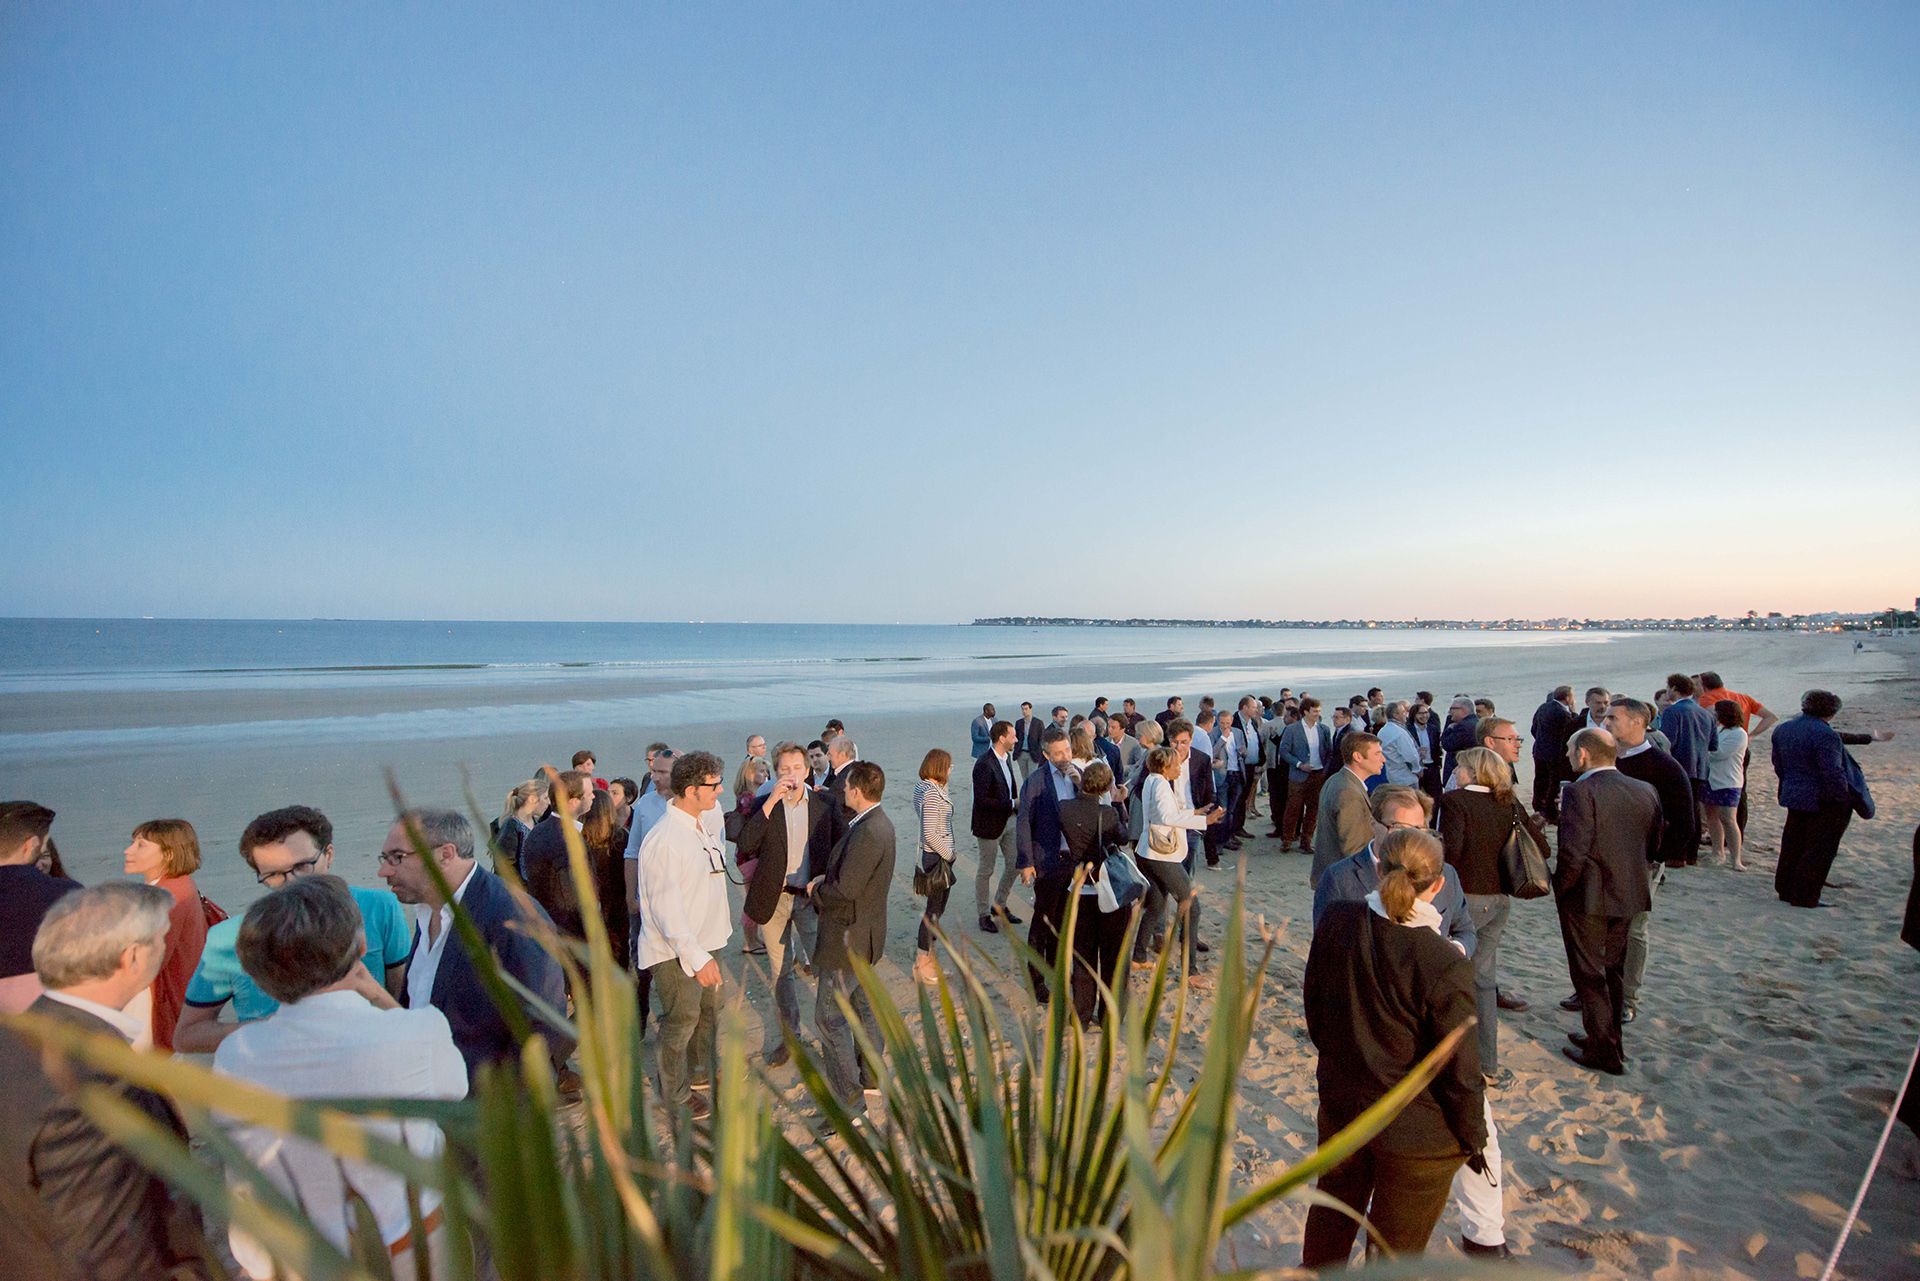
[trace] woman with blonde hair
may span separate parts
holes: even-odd
[[[549,805],[548,783],[541,779],[528,779],[514,786],[508,794],[501,814],[494,824],[494,845],[524,878],[524,872],[520,860],[520,852],[526,837],[543,816]]]
[[[1404,1079],[1429,1052],[1475,1017],[1472,967],[1439,933],[1440,917],[1432,902],[1444,883],[1442,842],[1426,829],[1408,828],[1390,832],[1374,846],[1385,874],[1367,900],[1330,903],[1314,931],[1302,989],[1309,1036],[1318,1051],[1318,1136],[1324,1144]],[[1319,1191],[1368,1219],[1385,1249],[1396,1255],[1421,1255],[1444,1208],[1457,1170],[1468,1161],[1480,1169],[1487,1140],[1485,1097],[1476,1042],[1466,1037],[1429,1084],[1373,1140],[1319,1178]],[[1358,1224],[1345,1212],[1317,1204],[1308,1212],[1302,1262],[1308,1270],[1344,1266],[1351,1251]]]
[[[915,888],[925,893],[926,906],[919,926],[913,976],[918,983],[937,984],[940,975],[933,951],[933,932],[944,912],[954,880],[953,806],[947,789],[953,761],[950,752],[934,747],[922,758],[913,800],[919,822],[920,838]]]
[[[201,896],[192,875],[201,864],[200,847],[194,827],[185,819],[157,819],[141,823],[133,831],[123,857],[125,871],[167,891],[173,897],[164,962],[149,989],[148,1017],[153,1047],[171,1053],[175,1029],[184,1004],[187,985],[199,963],[209,927],[228,918],[225,912]]]
[[[1512,1083],[1513,1073],[1499,1067],[1497,967],[1500,941],[1511,907],[1501,870],[1501,853],[1517,827],[1545,855],[1549,848],[1543,826],[1516,798],[1510,765],[1489,747],[1462,749],[1455,758],[1452,790],[1443,793],[1438,803],[1436,824],[1444,846],[1445,861],[1457,870],[1477,939],[1472,960],[1475,978],[1480,1056],[1489,1085],[1499,1089]],[[1521,998],[1509,996],[1510,1005]]]

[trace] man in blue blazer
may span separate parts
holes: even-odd
[[[1772,731],[1772,764],[1778,778],[1778,803],[1788,811],[1782,833],[1775,885],[1779,900],[1798,907],[1815,908],[1855,808],[1846,745],[1889,740],[1891,732],[1843,734],[1829,724],[1840,709],[1842,700],[1827,690],[1811,690],[1802,697],[1801,715],[1782,722]]]
[[[452,913],[416,852],[408,826],[417,827],[431,855],[454,890],[454,899],[471,919],[499,967],[555,1010],[564,1010],[566,995],[562,968],[532,934],[552,929],[552,921],[536,903],[523,909],[500,879],[474,861],[474,831],[466,817],[454,810],[418,809],[407,812],[390,828],[379,856],[379,872],[401,903],[414,907],[415,937],[407,962],[404,998],[409,1009],[432,1005],[445,1015],[468,1070],[470,1089],[482,1064],[516,1060],[521,1049],[455,932]],[[523,1001],[523,1011],[534,1032],[546,1040],[556,1069],[563,1065],[573,1049],[573,1037],[563,1029],[547,1024]]]
[[[1297,846],[1303,853],[1310,850],[1318,815],[1319,792],[1334,764],[1332,735],[1320,721],[1320,700],[1307,696],[1300,703],[1300,719],[1286,726],[1279,738],[1279,753],[1288,768],[1288,786],[1284,814],[1280,826],[1283,851]]]
[[[1021,789],[1017,817],[1017,850],[1022,879],[1034,888],[1034,915],[1029,927],[1029,943],[1042,958],[1052,959],[1064,917],[1072,870],[1060,818],[1060,805],[1078,795],[1078,774],[1072,765],[1068,734],[1056,726],[1049,726],[1042,735],[1043,764]],[[1043,972],[1030,966],[1030,980],[1037,999],[1044,1004],[1049,993]]]
[[[972,759],[977,760],[991,750],[992,735],[990,731],[997,715],[994,703],[985,703],[982,709],[982,713],[971,722],[970,730]]]
[[[1329,906],[1337,902],[1362,901],[1378,888],[1383,869],[1374,850],[1393,831],[1428,827],[1432,800],[1413,787],[1388,783],[1376,789],[1370,799],[1374,837],[1361,851],[1328,867],[1315,888],[1311,917],[1316,927]],[[1442,919],[1442,934],[1471,959],[1477,946],[1477,934],[1457,872],[1450,863],[1443,866],[1444,885],[1431,903]]]

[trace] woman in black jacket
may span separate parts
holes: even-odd
[[[1498,996],[1496,970],[1499,944],[1511,906],[1500,873],[1500,855],[1516,823],[1536,842],[1543,857],[1549,849],[1544,828],[1516,799],[1510,766],[1489,748],[1475,747],[1458,753],[1453,780],[1460,785],[1440,797],[1436,821],[1445,851],[1445,861],[1457,870],[1477,937],[1473,959],[1481,1063],[1489,1084],[1498,1089],[1512,1082],[1512,1073],[1499,1067],[1497,1032]]]
[[[1078,777],[1078,795],[1060,805],[1060,826],[1072,865],[1088,869],[1080,895],[1073,943],[1074,955],[1072,994],[1075,1010],[1083,1024],[1092,1025],[1100,1022],[1104,1005],[1094,974],[1112,990],[1128,919],[1128,911],[1101,912],[1096,892],[1107,854],[1125,843],[1125,830],[1114,807],[1105,799],[1113,786],[1113,771],[1104,761],[1084,765]]]
[[[1431,832],[1402,828],[1376,845],[1376,856],[1392,868],[1365,902],[1333,903],[1314,931],[1304,979],[1304,1002],[1309,1035],[1318,1051],[1319,1141],[1324,1144],[1396,1085],[1448,1034],[1475,1016],[1471,966],[1439,933],[1439,916],[1430,903],[1444,882],[1441,843]],[[1365,1214],[1389,1250],[1419,1256],[1445,1207],[1453,1177],[1464,1161],[1478,1163],[1486,1140],[1484,1093],[1476,1043],[1464,1038],[1434,1081],[1359,1151],[1321,1177],[1318,1190]],[[1318,1204],[1308,1211],[1302,1261],[1308,1269],[1345,1264],[1358,1228],[1352,1217]]]

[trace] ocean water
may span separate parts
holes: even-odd
[[[810,717],[966,708],[997,698],[1011,717],[1021,695],[1040,703],[1124,692],[1113,683],[1150,669],[1164,678],[1259,689],[1433,666],[1449,651],[1606,644],[1603,634],[1185,628],[1104,628],[658,623],[637,624],[306,620],[11,620],[0,620],[0,759],[69,759],[100,754],[298,742],[336,745],[734,721],[768,708]]]

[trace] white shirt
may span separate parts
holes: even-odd
[[[1719,728],[1717,746],[1708,752],[1707,781],[1710,790],[1740,789],[1745,787],[1745,773],[1744,760],[1749,740],[1747,731],[1736,728]]]
[[[629,828],[629,839],[624,852],[624,858],[628,860],[637,859],[640,848],[648,832],[665,813],[670,803],[670,798],[656,789],[645,794],[634,805]]]
[[[787,882],[791,884],[804,883],[795,879],[801,876],[808,851],[809,821],[809,804],[806,796],[782,801],[779,806],[783,811],[787,856]]]
[[[1616,759],[1625,759],[1633,757],[1652,749],[1654,745],[1650,738],[1643,740],[1640,744],[1630,747],[1618,747]]]
[[[407,973],[407,1005],[414,1010],[429,1008],[434,983],[452,928],[453,913],[450,906],[444,905],[436,910],[423,903],[415,906],[414,912],[417,943]],[[475,870],[471,868],[456,888],[453,899],[460,902]],[[437,936],[429,934],[429,925],[437,914],[439,919]]]
[[[716,839],[702,815],[696,818],[677,806],[670,806],[662,819],[654,825],[638,854],[637,891],[641,919],[635,963],[643,969],[676,958],[687,977],[693,977],[730,939],[732,931],[723,839]]]
[[[1308,747],[1308,757],[1307,766],[1309,770],[1318,770],[1324,767],[1320,752],[1319,722],[1309,725],[1304,720],[1300,722],[1304,730]]]
[[[1422,763],[1418,746],[1405,726],[1397,722],[1389,721],[1378,731],[1385,757],[1384,769],[1388,783],[1411,785],[1417,785]]]
[[[1013,776],[1010,766],[1008,756],[996,751],[993,754],[999,766],[1008,787],[1009,797],[1017,796],[1017,788],[1014,783]]]
[[[214,1071],[296,1098],[395,1097],[414,1099],[462,1099],[468,1091],[467,1071],[443,1013],[434,1007],[380,1010],[354,992],[323,992],[283,1006],[269,1017],[242,1025],[223,1041],[214,1055]],[[262,1127],[234,1125],[231,1135],[271,1182],[304,1207],[306,1216],[325,1238],[344,1251],[352,1216],[346,1205],[346,1185],[367,1201],[385,1243],[391,1244],[410,1230],[405,1179],[376,1165],[339,1158],[311,1140],[280,1134]],[[432,1121],[384,1119],[354,1122],[367,1132],[432,1161],[445,1144],[440,1130]],[[239,1228],[229,1230],[234,1256],[251,1278],[273,1276],[272,1257]],[[420,1211],[424,1217],[439,1205],[439,1194],[420,1189]]]
[[[107,1023],[131,1043],[150,1032],[147,1021],[137,1016],[85,998],[78,997],[62,991],[44,990],[43,994],[53,1000],[91,1015]]]
[[[1243,756],[1239,735],[1231,727],[1222,735],[1221,740],[1225,753],[1225,767],[1231,771],[1243,768]]]

